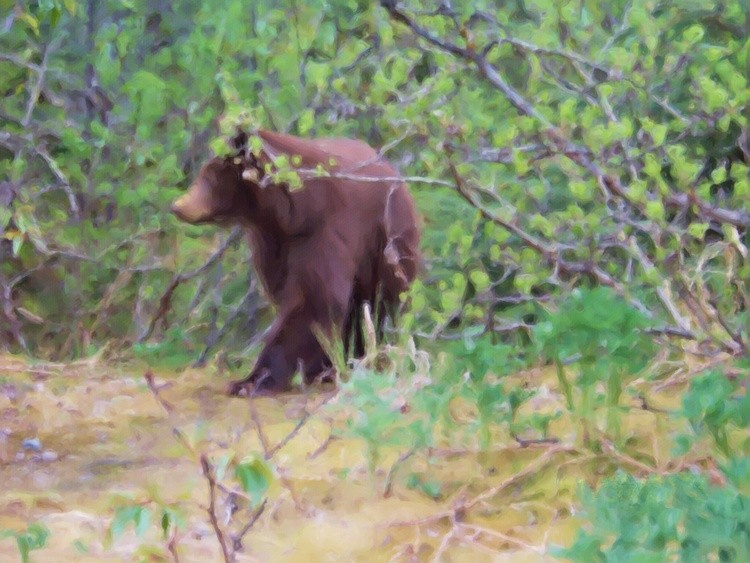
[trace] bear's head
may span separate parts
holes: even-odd
[[[230,145],[238,151],[234,156],[216,156],[203,165],[194,181],[183,196],[174,201],[170,210],[181,220],[191,224],[211,223],[220,224],[234,223],[240,220],[252,209],[251,194],[251,179],[249,173],[254,172],[252,180],[257,180],[257,163],[252,155],[249,155],[246,146],[248,137],[243,132],[230,140]]]

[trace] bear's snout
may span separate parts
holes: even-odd
[[[189,191],[188,193],[174,201],[170,207],[170,212],[175,215],[178,219],[188,223],[197,223],[206,220],[210,214],[203,202]]]
[[[182,207],[180,204],[181,198],[172,203],[170,207],[170,212],[176,216],[179,219],[183,221],[187,219],[183,216]]]

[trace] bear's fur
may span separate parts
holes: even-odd
[[[249,377],[231,384],[228,393],[236,396],[252,384],[256,391],[272,392],[286,390],[300,365],[307,384],[332,366],[315,333],[316,324],[325,335],[343,338],[346,355],[361,356],[364,352],[362,308],[365,301],[373,305],[379,338],[386,313],[393,315],[404,292],[417,275],[419,236],[416,212],[410,194],[394,168],[371,147],[362,141],[340,138],[306,139],[263,130],[256,133],[263,143],[259,156],[247,151],[247,135],[241,132],[232,141],[238,153],[229,157],[214,157],[203,166],[187,193],[172,205],[172,212],[187,223],[242,224],[252,248],[255,268],[268,297],[277,309],[277,317],[264,336],[264,346]],[[284,183],[274,183],[266,172],[280,155],[286,155],[298,170],[303,188],[293,191]],[[323,176],[313,170],[321,166],[327,171]]]

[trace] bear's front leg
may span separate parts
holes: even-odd
[[[240,380],[233,381],[228,385],[227,392],[229,396],[245,396],[249,394],[254,396],[263,395],[271,395],[289,390],[291,386],[291,381],[296,370],[296,363],[292,362],[282,343],[276,342],[270,342],[264,348],[259,356],[255,366],[248,376]]]
[[[251,373],[244,379],[231,382],[226,390],[230,396],[253,395],[270,395],[290,390],[292,380],[300,362],[305,366],[305,372],[316,369],[320,371],[324,366],[329,365],[327,357],[312,330],[310,315],[303,310],[296,310],[280,317],[274,322],[274,328],[270,331],[265,344]]]

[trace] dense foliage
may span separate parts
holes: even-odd
[[[269,313],[253,277],[240,232],[180,225],[166,211],[210,153],[226,151],[225,137],[238,125],[269,128],[304,135],[346,135],[362,138],[384,151],[408,179],[424,220],[424,271],[411,292],[390,359],[374,355],[344,383],[342,410],[352,409],[347,432],[365,440],[373,468],[384,447],[403,447],[406,456],[428,456],[438,441],[453,439],[487,449],[503,435],[525,445],[557,441],[549,429],[560,417],[580,422],[574,443],[594,455],[622,450],[613,465],[652,470],[648,480],[621,473],[582,489],[581,500],[593,522],[564,554],[578,560],[747,558],[749,418],[747,367],[750,194],[750,13],[742,0],[486,1],[461,2],[334,0],[245,2],[241,0],[0,0],[0,84],[0,347],[58,359],[86,356],[111,345],[155,364],[201,362],[219,350],[242,362]],[[678,462],[666,465],[639,453],[641,445],[620,424],[636,400],[648,411],[648,386],[674,376],[668,368],[709,361],[714,370],[678,370],[687,388],[680,411],[664,414],[686,426],[670,443]],[[536,392],[507,377],[520,367],[554,365],[565,408],[534,412]],[[265,472],[240,463],[236,477],[257,502],[265,492]],[[116,526],[148,527],[147,511],[123,508]],[[463,400],[477,409],[471,425],[456,425],[450,406]],[[440,484],[412,472],[408,485],[439,498]],[[44,538],[15,536],[27,552]],[[432,371],[426,375],[421,349],[432,352]],[[370,367],[387,373],[369,378]]]
[[[224,250],[219,232],[177,227],[164,211],[212,149],[225,151],[221,135],[240,122],[302,134],[357,135],[380,147],[410,176],[424,216],[427,274],[415,292],[407,327],[436,336],[452,328],[485,325],[488,331],[514,332],[533,322],[542,302],[574,284],[611,286],[653,320],[653,328],[735,352],[743,346],[742,332],[747,329],[745,228],[748,222],[747,37],[741,3],[597,3],[519,2],[493,12],[480,1],[436,8],[347,1],[269,3],[215,2],[68,2],[8,4],[0,61],[3,80],[2,189],[4,343],[64,356],[84,354],[108,341],[187,340],[195,347],[238,331],[220,330],[228,322],[241,331],[252,327],[260,301],[246,289],[246,251]],[[201,269],[217,248],[223,255]]]

